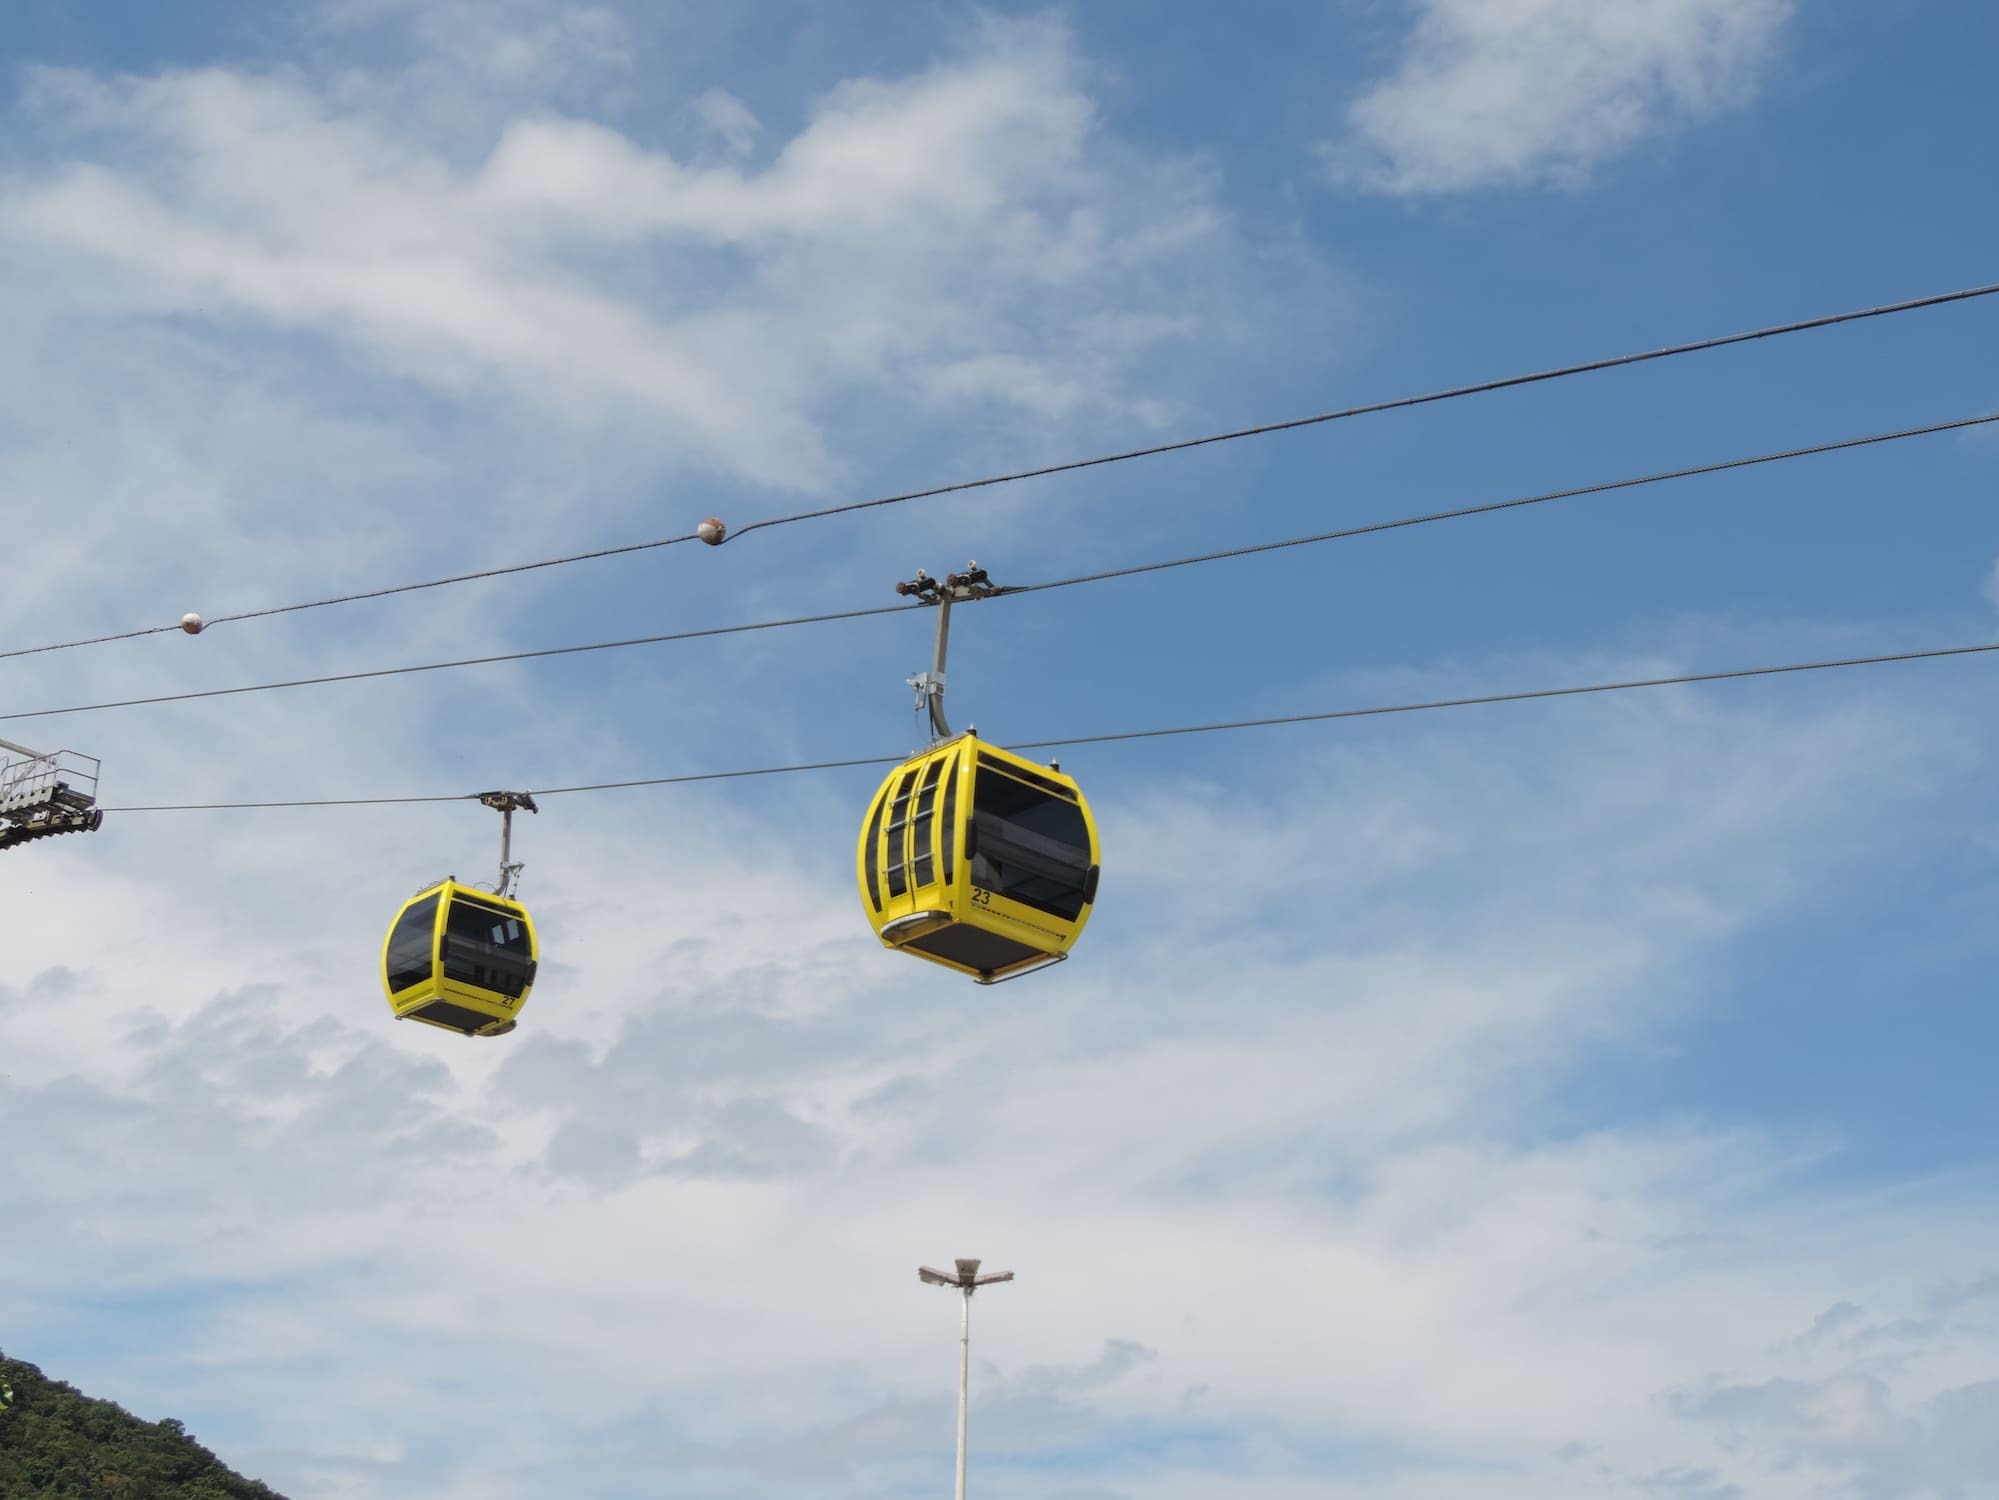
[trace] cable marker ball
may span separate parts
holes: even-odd
[[[697,528],[697,534],[704,543],[713,546],[720,545],[726,536],[726,525],[720,518],[710,517],[703,520]]]
[[[186,633],[192,635],[200,634],[204,627],[204,622],[199,614],[190,612],[184,615],[180,622],[180,628]]]

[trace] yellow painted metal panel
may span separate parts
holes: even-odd
[[[534,967],[539,965],[538,933],[524,904],[448,879],[423,889],[403,904],[390,924],[383,942],[380,967],[384,989],[393,1013],[400,1019],[410,1019],[466,1034],[467,1027],[463,1013],[443,1020],[423,1012],[439,1003],[474,1017],[485,1017],[487,1024],[477,1027],[478,1035],[510,1030],[532,991]],[[443,944],[453,900],[460,896],[468,897],[481,910],[518,919],[526,939],[529,976],[518,997],[446,976],[444,969]],[[405,913],[423,902],[436,900],[430,935],[429,975],[417,983],[394,990],[389,990],[389,949]]]
[[[1093,910],[1095,871],[1100,863],[1100,843],[1094,816],[1073,777],[965,734],[920,752],[890,772],[868,807],[857,852],[857,874],[864,908],[882,944],[989,982],[1066,956]],[[1076,805],[1088,840],[1089,895],[1072,919],[975,885],[972,861],[966,855],[967,836],[973,825],[978,776],[995,773]],[[924,782],[933,766],[941,767],[927,817],[919,814]],[[931,879],[917,885],[918,853],[927,853]],[[869,852],[873,850],[875,881],[870,884]],[[977,954],[978,961],[952,955]]]

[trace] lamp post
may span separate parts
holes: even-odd
[[[1012,1270],[979,1275],[980,1260],[976,1258],[956,1258],[954,1275],[925,1266],[918,1269],[919,1280],[929,1284],[960,1289],[962,1296],[960,1370],[958,1401],[957,1454],[955,1500],[966,1500],[969,1355],[969,1310],[973,1293],[979,1287],[1015,1279]]]

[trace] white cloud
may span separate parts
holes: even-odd
[[[184,826],[124,819],[114,875],[81,842],[38,850],[10,981],[0,1000],[1,1189],[19,1210],[0,1316],[22,1351],[70,1332],[103,1294],[179,1301],[196,1357],[157,1365],[137,1340],[60,1374],[157,1412],[255,1423],[228,1456],[300,1492],[506,1499],[546,1492],[588,1446],[599,1492],[665,1472],[706,1494],[920,1495],[948,1450],[951,1306],[914,1282],[916,1261],[973,1252],[1021,1273],[978,1307],[981,1490],[1007,1500],[1046,1495],[1051,1447],[1087,1493],[1461,1496],[1809,1494],[1783,1458],[1818,1431],[1736,1390],[1838,1379],[1882,1337],[1910,1374],[1882,1372],[1881,1410],[1942,1424],[1999,1365],[1978,1255],[1996,1211],[1983,1190],[1950,1181],[1883,1200],[1802,1186],[1796,1144],[1675,1124],[1548,1136],[1530,1104],[1605,1045],[1656,1027],[1720,945],[1875,845],[1855,824],[1894,828],[1911,798],[1951,798],[1958,733],[1903,701],[1780,714],[1695,694],[1631,703],[1582,734],[1525,725],[1467,748],[1445,733],[1388,752],[1259,757],[1259,790],[1288,816],[1259,826],[1245,797],[1173,789],[1108,811],[1120,874],[1075,964],[995,1005],[874,948],[841,881],[854,810],[821,787],[772,829],[721,801],[676,800],[668,817],[583,798],[552,805],[525,833],[549,967],[519,1034],[487,1046],[389,1026],[369,972],[390,870],[418,879],[465,813],[204,825],[193,882]],[[1241,918],[1303,891],[1331,912],[1302,951]],[[1838,1305],[1901,1308],[1910,1266],[1956,1280],[1904,1319],[1824,1315]],[[1398,1455],[1385,1477],[1339,1479],[1325,1443]],[[1210,911],[1166,900],[1189,868],[1240,891]],[[443,1392],[455,1413],[448,1446],[420,1418]],[[314,883],[301,910],[300,863],[367,877]],[[338,709],[304,707],[298,732],[329,734]]]
[[[761,130],[761,126],[753,111],[742,101],[724,89],[710,88],[694,100],[694,110],[704,126],[718,137],[732,154],[741,155],[749,152]]]
[[[1146,420],[1159,414],[1157,392],[1137,393],[1147,360],[1210,322],[1172,293],[1207,275],[1230,238],[1205,178],[1179,163],[1145,159],[1104,134],[1066,33],[1048,24],[991,24],[968,54],[902,79],[853,79],[833,89],[763,169],[692,165],[601,122],[524,109],[474,159],[412,139],[386,104],[298,76],[214,70],[105,82],[64,74],[39,74],[29,108],[40,131],[78,143],[84,159],[0,183],[0,222],[41,298],[62,290],[103,317],[179,316],[223,330],[312,330],[391,374],[470,399],[495,383],[541,412],[642,437],[654,450],[767,483],[822,489],[839,478],[842,461],[823,438],[826,411],[863,393],[946,410],[990,406],[1040,420],[1109,413]],[[742,141],[754,121],[712,90],[702,107],[727,137]]]
[[[545,0],[320,0],[314,20],[333,35],[380,28],[404,28],[427,56],[419,66],[434,81],[445,68],[487,89],[510,93],[545,93],[587,79],[595,81],[628,73],[634,64],[626,21],[613,9],[594,5],[550,4]]]
[[[1419,13],[1397,70],[1350,105],[1346,136],[1326,149],[1327,162],[1340,180],[1372,191],[1409,195],[1534,183],[1574,184],[1633,145],[1739,105],[1752,95],[1794,0],[1414,0]]]
[[[1977,1494],[1999,1471],[1999,1381],[1991,1355],[1999,1328],[1999,1277],[1986,1273],[1967,1282],[1945,1282],[1916,1297],[1900,1316],[1876,1318],[1850,1302],[1826,1310],[1808,1333],[1777,1348],[1763,1364],[1780,1372],[1718,1375],[1672,1393],[1668,1405],[1677,1416],[1710,1432],[1742,1470],[1775,1476],[1801,1474],[1827,1492],[1873,1500]]]
[[[863,776],[557,799],[516,830],[546,965],[520,1033],[477,1046],[390,1022],[372,968],[395,899],[444,870],[490,871],[494,820],[467,805],[184,819],[114,815],[102,833],[7,855],[0,1002],[1,1345],[152,1416],[180,1415],[232,1461],[303,1497],[922,1496],[947,1481],[956,1308],[914,1280],[916,1262],[976,1251],[1021,1273],[976,1310],[976,1485],[995,1500],[1655,1497],[1804,1500],[1809,1474],[1861,1473],[1796,1393],[1966,1440],[1999,1354],[1982,1310],[1990,1185],[1946,1179],[1882,1196],[1814,1176],[1821,1139],[1647,1119],[1578,1125],[1566,1085],[1610,1056],[1672,1044],[1678,1013],[1735,993],[1725,958],[1863,861],[1887,885],[1924,816],[1962,822],[1980,789],[1978,703],[1881,685],[1743,699],[1696,691],[1252,746],[1219,738],[1199,771],[1155,778],[1152,746],[1078,754],[1114,852],[1101,908],[1075,962],[1036,982],[978,992],[876,948],[849,887]],[[1159,353],[1224,316],[1206,296],[1239,248],[1205,177],[1111,138],[1061,33],[1003,27],[936,67],[838,86],[741,155],[694,156],[563,90],[628,70],[573,38],[509,83],[487,38],[452,63],[476,128],[411,114],[412,77],[211,71],[130,81],[45,76],[29,133],[50,160],[0,188],[25,229],[0,266],[0,485],[55,520],[0,598],[0,626],[17,641],[395,581],[679,528],[711,502],[680,474],[689,433],[715,468],[784,480],[869,450],[853,423],[919,427],[918,472],[970,468],[959,445],[1009,417],[1034,430],[1095,412],[1158,420]],[[766,763],[880,748],[890,719],[794,707],[804,681],[895,683],[905,645],[854,631],[700,654],[668,650],[36,723],[106,757],[114,800],[448,791]],[[870,600],[883,565],[967,524],[964,512],[753,549],[695,549],[398,601],[5,666],[9,709],[665,629]],[[1381,696],[1639,674],[1656,664],[1465,661]],[[715,389],[675,383],[709,338],[731,360]],[[506,3],[494,31],[533,38],[560,7]],[[1032,556],[1101,544],[1072,518]],[[734,382],[784,419],[740,428]],[[421,7],[354,0],[353,12],[418,24]]]

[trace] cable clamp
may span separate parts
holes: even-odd
[[[522,810],[534,813],[539,812],[530,793],[524,792],[491,791],[477,795],[477,800],[491,809],[505,813]]]

